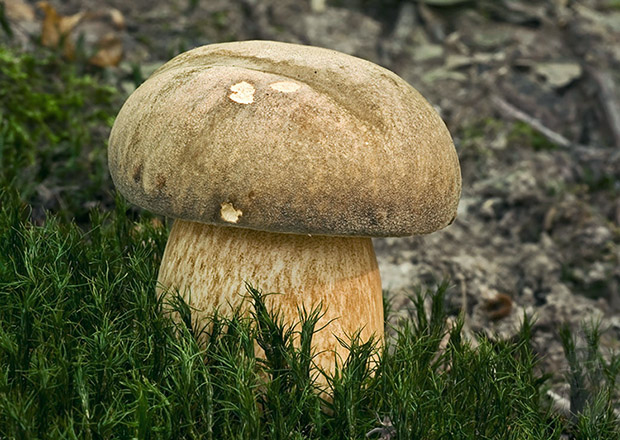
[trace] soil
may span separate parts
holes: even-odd
[[[333,0],[322,11],[319,2],[296,0],[147,0],[119,1],[70,0],[49,2],[63,15],[117,8],[125,20],[125,28],[113,30],[121,37],[125,57],[118,67],[108,67],[112,80],[128,94],[135,86],[136,65],[144,77],[175,54],[199,45],[232,40],[268,39],[327,47],[367,59],[391,69],[417,88],[439,111],[453,135],[462,166],[463,191],[457,220],[448,228],[427,236],[374,240],[385,287],[390,290],[396,312],[410,306],[409,296],[417,286],[431,286],[446,277],[452,281],[448,299],[451,315],[465,311],[468,332],[473,341],[481,333],[493,338],[514,336],[524,313],[535,317],[534,344],[545,370],[555,372],[556,392],[567,398],[561,375],[567,371],[558,334],[559,324],[566,322],[577,331],[583,323],[599,321],[605,330],[602,349],[620,349],[620,10],[617,0],[408,1]]]

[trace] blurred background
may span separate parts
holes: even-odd
[[[512,337],[525,311],[536,318],[533,339],[547,369],[560,371],[565,367],[557,329],[563,321],[576,328],[586,319],[600,319],[606,331],[601,342],[604,347],[620,349],[620,0],[601,0],[112,0],[50,1],[0,0],[0,158],[3,182],[18,182],[22,199],[33,207],[33,222],[44,222],[47,210],[87,226],[89,211],[98,206],[105,210],[114,206],[114,194],[106,163],[106,141],[115,116],[126,97],[161,64],[181,52],[203,44],[250,39],[267,39],[326,47],[373,61],[397,73],[422,93],[438,110],[452,133],[462,166],[463,193],[456,222],[431,236],[375,240],[383,281],[396,311],[405,308],[416,285],[431,285],[449,277],[452,287],[448,296],[451,313],[466,312],[466,330],[472,335]]]

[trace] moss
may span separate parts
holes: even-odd
[[[551,151],[559,149],[557,145],[549,140],[529,124],[520,121],[514,123],[509,135],[509,140],[518,144],[530,147],[531,148],[536,151]]]
[[[106,143],[110,128],[120,103],[120,97],[114,88],[104,85],[97,71],[83,72],[80,66],[62,61],[54,52],[39,50],[29,53],[21,53],[5,46],[0,47],[0,183],[18,188],[22,200],[32,205],[34,215],[40,217],[45,209],[54,209],[64,217],[87,221],[89,209],[98,202],[111,206],[111,184],[107,170],[106,155]]]
[[[253,309],[252,316],[213,317],[198,323],[191,308],[172,292],[162,299],[155,294],[156,274],[167,236],[165,229],[146,217],[135,223],[127,215],[127,206],[118,198],[115,211],[107,215],[92,212],[93,228],[86,232],[55,217],[40,226],[29,224],[27,210],[14,191],[3,190],[0,219],[0,438],[271,438],[328,439],[379,437],[441,439],[559,439],[564,432],[579,438],[582,433],[596,432],[599,439],[616,439],[619,428],[610,407],[620,362],[617,357],[608,362],[598,355],[597,334],[589,338],[593,354],[583,362],[569,344],[567,351],[576,378],[604,369],[605,377],[573,382],[582,402],[574,422],[551,414],[543,401],[545,377],[536,373],[537,361],[530,346],[531,323],[526,317],[519,335],[509,341],[492,341],[482,337],[475,349],[462,336],[462,321],[448,329],[444,301],[448,283],[419,293],[413,298],[414,306],[395,329],[395,335],[380,354],[372,342],[362,344],[355,335],[346,344],[351,352],[334,375],[328,377],[326,389],[319,385],[310,347],[320,310],[300,311],[298,325],[283,324],[277,312],[266,308],[263,295],[256,287],[246,286]],[[163,312],[164,301],[169,301],[180,317],[176,322]],[[265,358],[256,356],[255,346],[263,347]],[[332,398],[323,401],[326,390]]]

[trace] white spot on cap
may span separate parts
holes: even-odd
[[[231,223],[237,223],[239,219],[243,214],[241,210],[236,210],[232,203],[226,202],[221,204],[220,217],[225,221]]]
[[[270,88],[285,93],[291,93],[296,91],[300,89],[301,85],[297,83],[289,81],[280,81],[282,82],[278,82],[270,84]]]
[[[255,88],[248,82],[243,81],[233,85],[229,88],[233,93],[229,95],[229,98],[234,101],[241,104],[250,104],[254,102],[254,98]]]

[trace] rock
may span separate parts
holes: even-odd
[[[554,88],[562,88],[568,85],[582,76],[583,72],[580,64],[572,62],[546,62],[542,63],[536,63],[534,67],[535,72],[539,75],[542,76],[549,85]]]

